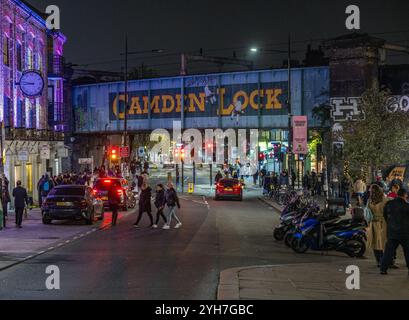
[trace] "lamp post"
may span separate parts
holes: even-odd
[[[147,50],[135,51],[129,52],[128,47],[128,37],[126,34],[125,41],[125,52],[120,54],[122,55],[120,56],[125,56],[125,64],[124,69],[125,67],[124,76],[124,84],[125,104],[124,125],[123,146],[125,147],[127,146],[128,134],[128,113],[129,109],[128,84],[129,84],[128,77],[128,65],[129,55],[133,55],[151,53],[162,53],[166,50],[162,49],[155,49]]]

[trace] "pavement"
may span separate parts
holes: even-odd
[[[364,259],[347,259],[340,256],[331,262],[278,265],[252,266],[228,269],[221,272],[218,293],[218,300],[409,300],[409,276],[403,257],[403,252],[399,250],[397,264],[403,266],[398,270],[390,270],[388,276],[381,276],[372,253],[368,251]],[[355,290],[348,289],[347,285],[349,274],[346,269],[351,266],[358,267],[358,278],[359,289]],[[259,199],[274,209],[277,215],[283,207],[264,197],[259,197]],[[315,255],[319,257],[319,253],[309,253],[303,256]],[[330,253],[322,253],[321,256],[328,255]],[[323,203],[325,199],[318,199]]]
[[[50,251],[64,246],[74,241],[82,238],[98,230],[109,226],[111,219],[110,213],[107,214],[104,221],[100,221],[91,226],[85,224],[81,221],[76,222],[70,221],[54,221],[52,225],[43,225],[40,209],[32,209],[23,220],[23,228],[20,229],[15,226],[15,216],[13,212],[9,212],[9,216],[7,222],[7,227],[0,231],[0,271],[7,269]],[[124,214],[121,213],[118,219],[122,219]]]

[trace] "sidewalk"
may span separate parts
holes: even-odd
[[[373,260],[351,260],[347,262],[340,260],[340,263],[307,264],[272,266],[260,266],[225,270],[221,273],[218,294],[218,300],[405,300],[409,299],[409,280],[407,269],[403,267],[402,261],[398,261],[402,267],[400,270],[391,270],[388,276],[381,276]],[[347,290],[346,283],[347,279],[346,268],[351,265],[357,265],[360,269],[360,290]]]
[[[7,228],[0,231],[0,271],[19,263],[32,257],[43,253],[47,250],[52,249],[57,246],[61,246],[74,237],[78,235],[86,235],[87,232],[95,232],[102,223],[99,222],[92,226],[84,225],[83,221],[75,222],[69,221],[55,222],[51,225],[43,225],[41,217],[40,209],[34,209],[28,213],[28,218],[23,220],[23,229],[18,229],[15,225],[15,218],[14,213],[9,213],[7,224]]]

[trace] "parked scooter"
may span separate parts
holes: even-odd
[[[304,253],[309,250],[322,251],[335,251],[342,252],[351,257],[361,257],[365,254],[366,248],[366,231],[367,225],[361,215],[354,215],[354,219],[341,220],[337,217],[325,214],[311,218],[300,224],[298,230],[293,236],[291,244],[292,249],[297,253]]]

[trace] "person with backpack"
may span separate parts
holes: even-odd
[[[165,202],[168,208],[168,212],[167,223],[163,228],[165,230],[170,230],[172,218],[175,218],[177,222],[175,229],[179,229],[182,225],[182,224],[176,213],[176,207],[180,209],[181,208],[179,199],[176,191],[172,182],[168,182],[168,188],[165,193]]]

